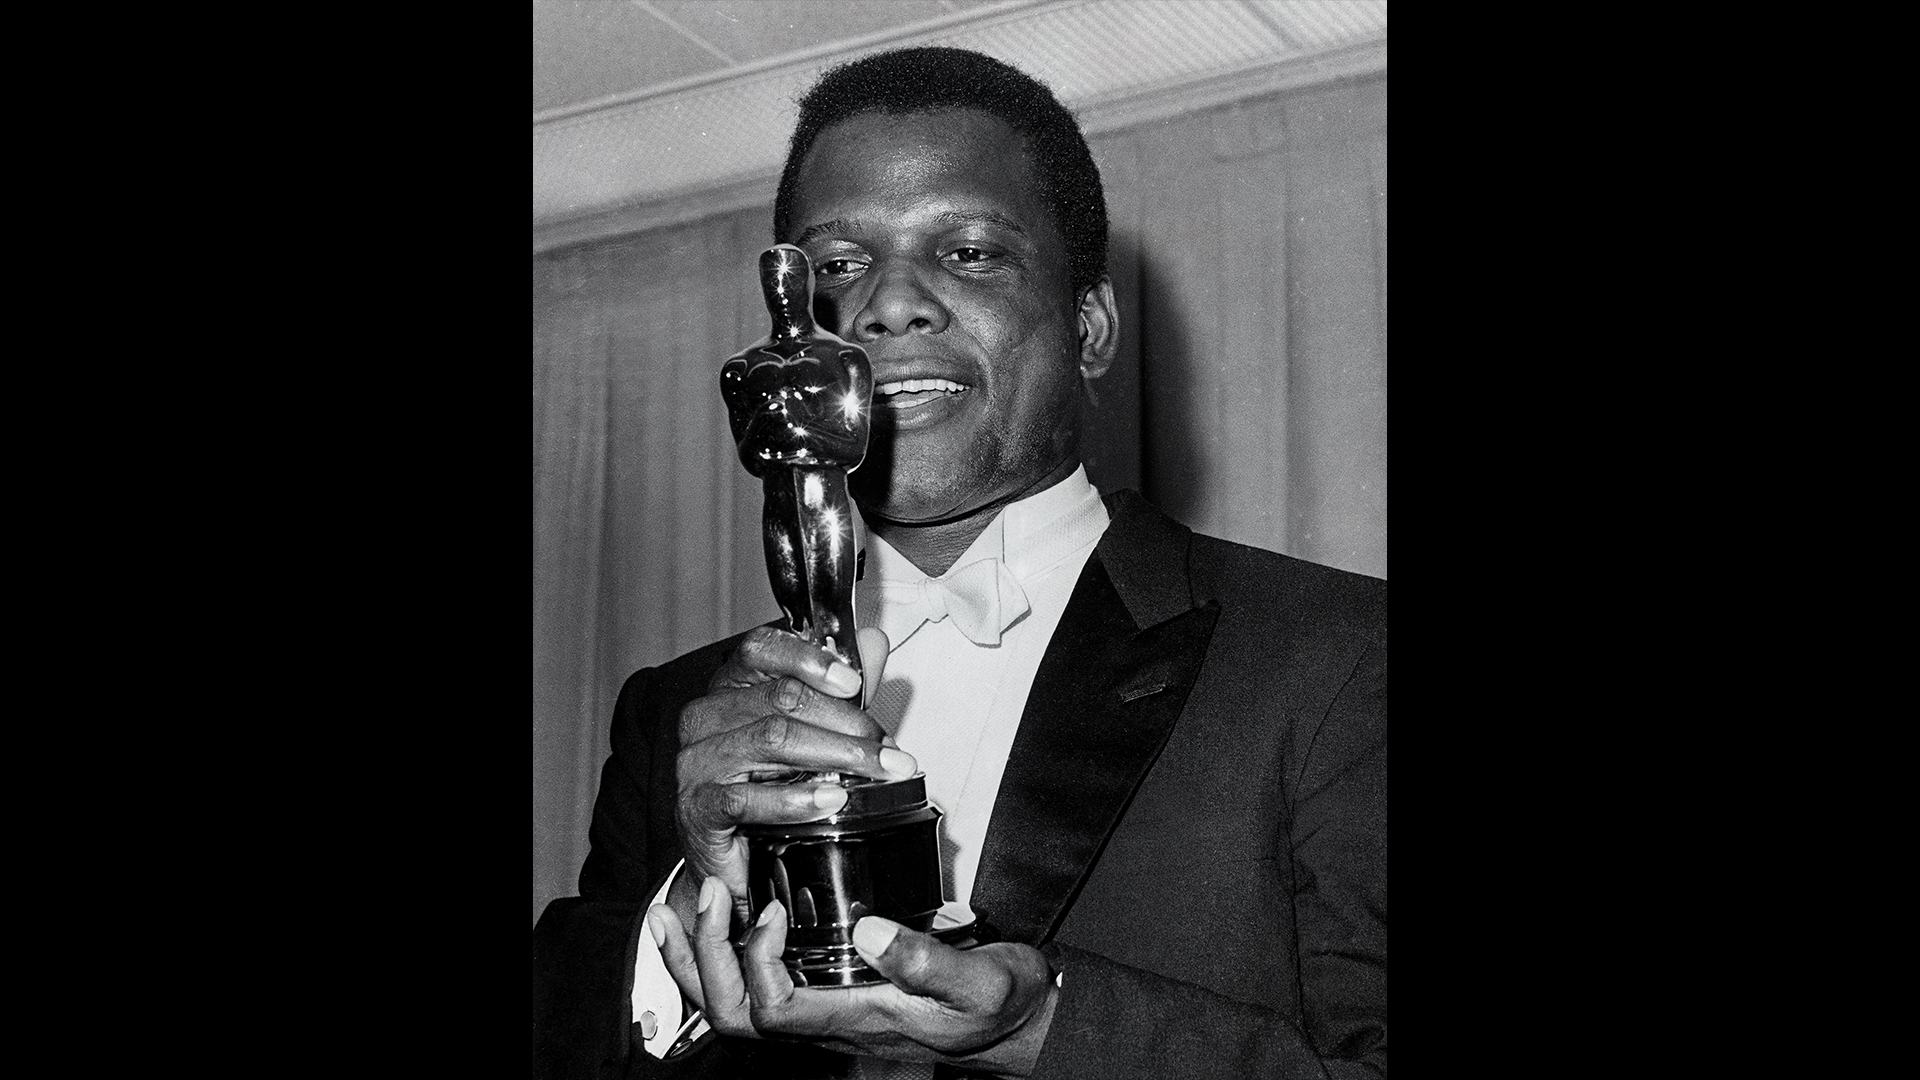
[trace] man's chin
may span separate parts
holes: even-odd
[[[988,497],[972,490],[973,486],[958,468],[907,469],[875,470],[868,476],[868,463],[863,463],[862,467],[849,476],[850,493],[868,519],[908,525],[929,525],[966,516],[969,510],[990,501]]]

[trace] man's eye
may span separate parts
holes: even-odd
[[[817,272],[823,275],[836,276],[856,272],[860,265],[857,261],[847,258],[834,258],[826,260],[819,264]]]
[[[953,261],[964,264],[974,263],[986,260],[990,256],[980,248],[964,247],[952,251],[948,257]]]

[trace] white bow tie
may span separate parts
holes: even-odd
[[[943,577],[912,580],[879,580],[872,583],[880,592],[879,624],[893,646],[898,646],[925,621],[936,622],[951,616],[955,627],[975,644],[998,646],[1003,631],[1031,608],[1023,588],[1001,559],[988,557],[951,571]]]

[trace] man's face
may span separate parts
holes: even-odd
[[[796,178],[791,221],[816,274],[816,319],[868,351],[875,387],[872,438],[866,463],[849,478],[862,508],[896,522],[936,522],[1022,497],[1065,475],[1073,461],[1080,357],[1078,304],[1070,291],[1064,242],[1037,190],[1021,138],[1000,119],[969,109],[900,115],[864,114],[836,123],[818,136]]]

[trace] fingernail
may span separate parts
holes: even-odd
[[[816,808],[824,811],[835,812],[845,806],[849,795],[846,789],[837,785],[823,785],[815,788],[812,793],[812,802]]]
[[[768,903],[763,909],[756,922],[756,926],[765,926],[770,924],[776,915],[779,902],[775,900]]]
[[[875,957],[882,955],[897,935],[900,928],[899,924],[876,916],[862,917],[853,930],[853,942],[860,951]]]
[[[657,947],[663,947],[666,939],[666,930],[659,916],[651,910],[646,914],[646,925]]]
[[[900,779],[910,778],[917,770],[917,762],[911,755],[902,750],[890,747],[883,747],[879,753],[879,764],[886,773]]]
[[[825,678],[828,689],[842,697],[849,696],[858,691],[861,685],[860,674],[844,662],[834,661],[828,668]]]
[[[898,747],[898,743],[891,734],[885,734],[881,741],[882,747]]]
[[[698,911],[703,914],[725,893],[725,888],[716,877],[709,877],[702,882],[699,898]]]

